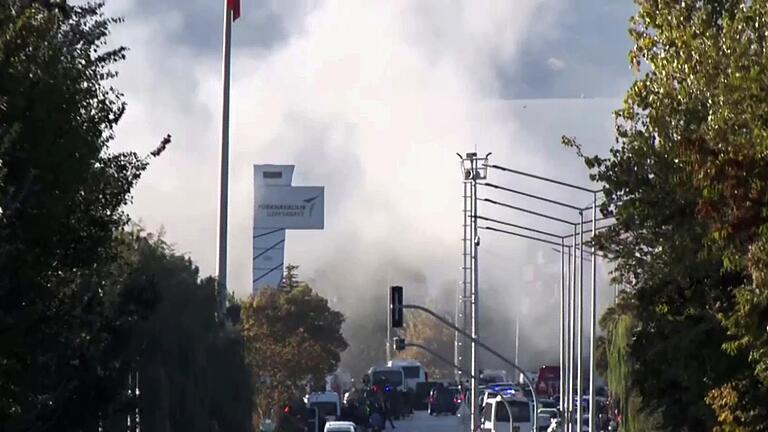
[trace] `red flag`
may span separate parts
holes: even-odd
[[[227,5],[228,9],[232,11],[232,19],[233,21],[237,20],[240,16],[241,9],[240,6],[240,0],[227,0]]]

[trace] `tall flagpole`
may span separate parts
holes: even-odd
[[[229,122],[230,100],[230,76],[231,42],[232,11],[227,0],[224,0],[223,58],[223,72],[222,124],[220,172],[219,215],[217,277],[218,277],[217,296],[219,304],[219,311],[222,317],[226,308],[227,292],[227,256],[228,234],[228,190],[229,158]]]

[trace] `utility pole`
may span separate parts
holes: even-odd
[[[462,243],[462,281],[457,293],[456,318],[455,325],[465,331],[469,329],[468,312],[468,303],[472,278],[472,243],[473,243],[471,214],[473,205],[471,191],[472,191],[470,183],[466,179],[466,173],[464,173],[463,192],[463,208],[462,212],[463,220],[462,230],[463,234]],[[466,369],[464,358],[466,354],[466,347],[464,343],[465,338],[457,331],[454,336],[454,363]],[[461,376],[461,370],[457,370],[457,375]],[[459,154],[459,155],[464,165],[464,158]]]
[[[472,255],[472,279],[470,296],[472,321],[471,330],[472,337],[471,350],[471,394],[472,398],[471,423],[473,430],[479,423],[477,401],[479,396],[478,391],[478,382],[479,368],[477,362],[477,344],[476,342],[479,337],[479,325],[478,309],[479,303],[478,286],[478,259],[477,255],[479,243],[479,238],[477,230],[477,179],[478,175],[476,154],[471,154],[471,167],[472,171],[471,180],[472,210],[471,230],[472,236],[472,247],[471,251]]]
[[[471,348],[470,352],[471,388],[470,395],[473,402],[470,406],[470,414],[471,424],[473,429],[479,424],[476,402],[478,398],[478,378],[479,374],[477,358],[477,342],[479,338],[479,250],[480,240],[477,227],[477,205],[478,201],[477,194],[478,180],[485,180],[487,176],[487,166],[489,154],[482,158],[478,157],[477,153],[471,152],[464,156],[460,155],[465,192],[464,198],[465,208],[464,241],[464,266],[463,270],[464,280],[469,276],[469,292],[471,312]],[[469,214],[469,222],[465,219]],[[469,188],[469,196],[466,195]]]

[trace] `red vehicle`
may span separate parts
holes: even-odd
[[[540,367],[535,385],[537,389],[535,389],[537,396],[552,397],[560,393],[560,370],[559,366],[545,366]]]

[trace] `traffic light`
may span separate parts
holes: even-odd
[[[390,286],[390,302],[391,324],[392,328],[403,328],[403,286]]]
[[[405,350],[405,338],[395,337],[393,340],[393,344],[395,351],[401,351]]]

